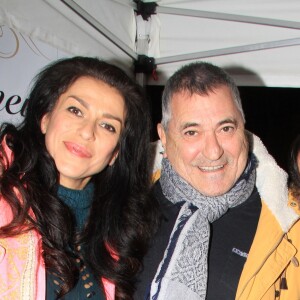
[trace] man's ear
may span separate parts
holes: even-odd
[[[165,158],[167,157],[166,148],[166,134],[165,130],[160,122],[157,126],[157,130],[159,137],[160,138],[163,149],[164,149],[163,156]]]
[[[47,113],[42,117],[40,125],[41,131],[44,135],[47,131],[47,129],[49,121],[49,114]]]

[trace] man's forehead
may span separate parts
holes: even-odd
[[[199,108],[199,112],[200,111],[206,108],[212,108],[216,107],[219,111],[226,110],[238,111],[239,110],[230,90],[227,88],[222,90],[218,89],[210,92],[206,94],[192,93],[188,91],[180,91],[173,94],[170,102],[171,110],[175,111],[179,110],[180,111],[188,111],[190,107]]]
[[[223,87],[206,94],[202,94],[192,93],[185,91],[178,92],[173,95],[171,105],[171,120],[173,124],[182,128],[192,126],[199,126],[207,121],[212,122],[217,126],[226,123],[230,123],[237,125],[240,123],[244,123],[242,115],[237,106],[233,98],[230,90]]]
[[[208,97],[209,95],[218,93],[218,91],[222,90],[222,91],[227,93],[231,95],[232,101],[233,99],[232,91],[230,87],[224,84],[220,84],[220,85],[208,87],[206,88],[202,88],[196,89],[198,88],[189,89],[185,88],[177,89],[171,93],[171,101],[175,98],[179,98],[188,99],[194,96],[194,95],[198,95],[202,97]]]

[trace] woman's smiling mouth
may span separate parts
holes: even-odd
[[[64,142],[65,145],[68,150],[73,154],[79,157],[85,158],[89,158],[91,157],[91,153],[84,147],[78,144],[71,142]]]

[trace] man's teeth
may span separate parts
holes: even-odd
[[[223,168],[224,165],[220,165],[218,166],[212,166],[204,167],[200,167],[201,170],[206,171],[213,171]]]

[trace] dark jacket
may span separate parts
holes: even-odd
[[[150,247],[144,259],[144,268],[138,276],[136,287],[136,291],[134,295],[134,300],[142,300],[147,299],[148,292],[150,291],[150,286],[153,279],[154,278],[159,265],[163,258],[164,252],[167,247],[170,236],[178,214],[180,209],[180,205],[175,205],[166,199],[163,194],[161,188],[159,181],[154,185],[152,192],[153,198],[159,203],[159,207],[161,212],[161,221],[160,225],[159,230],[156,234],[152,242],[153,247]]]

